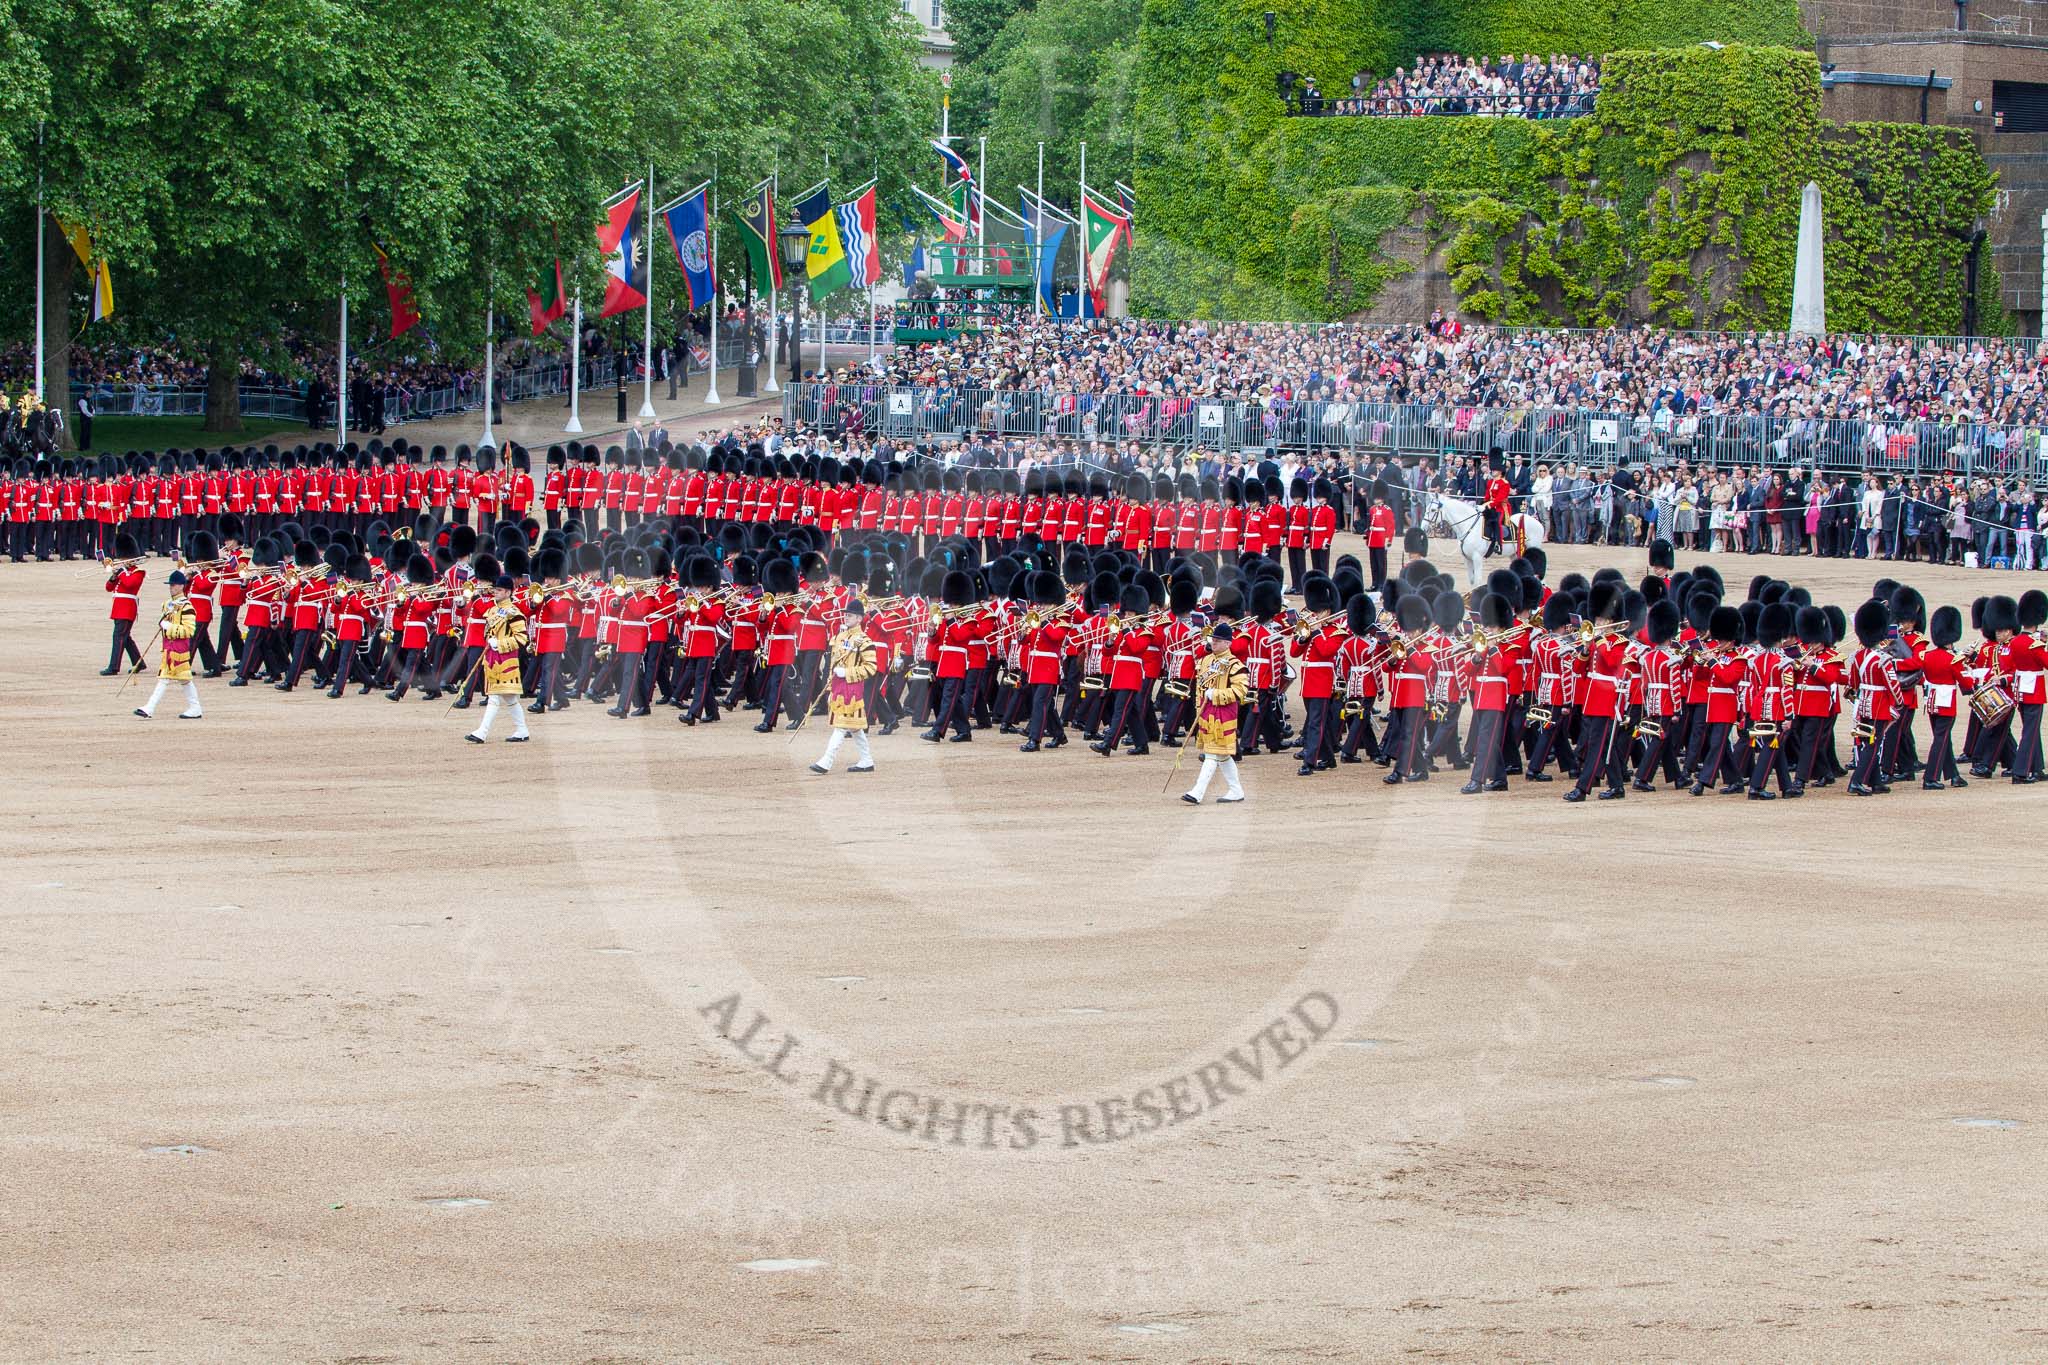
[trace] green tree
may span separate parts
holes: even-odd
[[[963,66],[979,62],[1007,24],[1020,14],[1028,14],[1035,6],[1035,0],[950,0],[944,11],[947,32],[953,41],[955,61]]]
[[[1013,202],[1012,185],[1036,183],[1038,142],[1044,141],[1047,197],[1072,205],[1077,197],[1080,142],[1087,141],[1089,184],[1108,188],[1116,179],[1132,182],[1134,122],[1132,112],[1139,52],[1137,40],[1141,0],[1048,0],[1010,21],[981,62],[993,99],[988,123],[990,192]]]
[[[330,334],[345,276],[358,340],[375,356],[387,313],[369,242],[372,232],[411,279],[426,324],[390,347],[462,357],[481,349],[487,306],[518,319],[525,290],[560,256],[568,279],[595,293],[601,281],[592,227],[603,199],[654,164],[659,195],[719,168],[728,198],[780,162],[787,183],[830,165],[839,183],[881,172],[886,194],[912,169],[936,107],[936,80],[920,68],[909,20],[891,0],[703,0],[688,7],[652,0],[597,6],[571,0],[205,0],[178,8],[119,0],[16,0],[0,14],[0,57],[17,56],[11,84],[0,90],[0,205],[31,221],[33,120],[53,108],[40,158],[52,210],[90,224],[115,268],[121,332],[147,342],[171,334],[209,359],[209,427],[236,429],[234,381],[244,359],[281,364],[284,337]],[[49,251],[51,403],[60,403],[72,285],[68,249]]]

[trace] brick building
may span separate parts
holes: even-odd
[[[1999,274],[2002,300],[2031,334],[2040,335],[2043,264],[2042,214],[2048,210],[2048,0],[1800,0],[1803,19],[1815,38],[1825,86],[1824,111],[1837,120],[1929,121],[1970,128],[2001,183],[1998,205],[1988,226],[1991,263]]]

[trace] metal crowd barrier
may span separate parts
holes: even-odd
[[[785,385],[784,416],[836,434],[853,429],[906,442],[1035,439],[1211,449],[1228,453],[1273,449],[1383,452],[1415,457],[1483,455],[1496,448],[1530,462],[1595,465],[1673,464],[1864,471],[1920,476],[1950,474],[2048,479],[2042,428],[1963,423],[1798,419],[1746,415],[1670,418],[1571,408],[1491,409],[1443,405],[1220,399],[1128,394],[1083,395],[960,387],[890,386],[856,380],[842,384]]]

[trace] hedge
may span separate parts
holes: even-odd
[[[1946,332],[1959,329],[1962,257],[1970,225],[1990,212],[1996,182],[1967,136],[1958,130],[1889,124],[1833,125],[1821,118],[1818,64],[1810,53],[1785,48],[1696,45],[1701,33],[1787,34],[1787,7],[1750,0],[1670,6],[1640,2],[1595,7],[1616,32],[1688,46],[1609,52],[1594,114],[1573,120],[1285,118],[1272,81],[1278,69],[1316,70],[1335,91],[1357,65],[1383,71],[1413,44],[1477,51],[1599,50],[1567,5],[1481,4],[1446,19],[1421,1],[1334,17],[1321,5],[1279,0],[1275,45],[1268,49],[1254,8],[1208,0],[1145,0],[1138,100],[1137,186],[1145,217],[1135,264],[1133,309],[1156,316],[1335,319],[1371,306],[1385,282],[1409,268],[1386,251],[1386,233],[1422,214],[1432,232],[1450,238],[1450,279],[1465,311],[1504,321],[1599,325],[1634,319],[1688,327],[1781,326],[1788,315],[1801,185],[1816,180],[1827,208],[1829,321],[1841,327]],[[1979,327],[2001,325],[1993,309]]]

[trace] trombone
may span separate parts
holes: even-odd
[[[1332,611],[1301,616],[1297,618],[1294,628],[1297,638],[1304,640],[1330,623],[1346,617],[1348,613],[1347,609],[1340,608]]]

